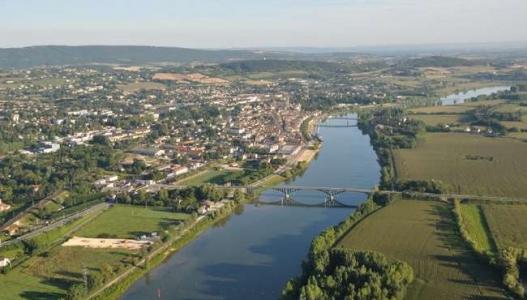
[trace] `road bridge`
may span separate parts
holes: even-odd
[[[319,124],[318,127],[321,128],[340,128],[355,127],[359,127],[355,124],[334,124],[336,125],[328,124]]]
[[[357,118],[345,117],[331,117],[331,116],[327,118],[330,120],[344,120],[353,121],[357,121]]]
[[[343,204],[334,202],[339,194],[346,193],[356,193],[368,195],[375,193],[393,195],[405,195],[411,197],[431,198],[441,200],[453,199],[470,200],[507,201],[518,201],[527,202],[527,198],[519,198],[495,196],[461,194],[445,193],[441,194],[437,193],[432,193],[409,191],[381,190],[373,189],[350,187],[309,186],[282,185],[269,188],[269,190],[273,190],[282,193],[283,199],[278,202],[285,205],[293,203],[299,206],[302,204],[295,200],[291,200],[295,192],[302,191],[310,191],[319,192],[325,195],[325,201],[314,206],[329,207],[333,207],[327,204],[335,203],[341,207],[347,207]],[[222,189],[235,190],[251,193],[258,188],[249,184],[248,186],[215,186]],[[189,187],[166,184],[159,184],[150,187],[149,191],[153,192],[162,189],[172,190],[173,189],[184,189]]]

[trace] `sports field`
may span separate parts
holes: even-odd
[[[139,206],[117,205],[106,211],[75,233],[76,236],[87,237],[99,237],[103,234],[118,238],[136,238],[143,234],[147,234],[151,232],[158,232],[170,225],[189,218],[189,214],[177,213],[155,208],[146,208]]]
[[[424,140],[419,142],[415,149],[402,149],[394,151],[395,164],[398,177],[402,179],[425,180],[436,179],[448,184],[452,192],[458,193],[518,197],[526,197],[527,193],[527,143],[515,139],[505,138],[492,138],[462,133],[430,133],[425,135]]]
[[[406,299],[506,299],[500,286],[500,281],[487,266],[481,264],[475,259],[459,236],[451,210],[451,205],[444,202],[412,200],[399,200],[368,217],[343,238],[338,245],[353,249],[378,251],[390,257],[404,261],[411,265],[416,276],[414,283],[409,288]]]
[[[218,170],[210,169],[211,170],[206,170],[182,179],[177,181],[177,185],[192,186],[200,185],[208,183],[215,184],[223,184],[222,179],[229,175],[236,173],[241,173],[241,171]]]

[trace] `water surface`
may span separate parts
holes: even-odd
[[[510,89],[510,86],[496,86],[494,87],[489,87],[470,90],[454,94],[441,98],[440,101],[443,105],[447,105],[462,104],[467,100],[471,98],[483,95],[490,95],[497,92],[504,91]]]

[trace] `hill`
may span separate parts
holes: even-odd
[[[183,63],[195,62],[213,63],[226,62],[234,60],[262,59],[266,54],[259,52],[244,50],[204,50],[170,47],[134,46],[33,46],[35,47],[13,48],[0,48],[0,68],[28,68],[40,66],[72,65],[98,63],[132,64],[149,63],[158,63],[162,62]]]
[[[467,66],[472,66],[481,63],[477,61],[454,57],[438,56],[428,56],[430,57],[425,57],[407,60],[404,64],[411,67],[446,67]]]
[[[248,60],[225,63],[220,65],[221,68],[232,71],[236,73],[272,72],[279,72],[295,70],[299,71],[318,72],[348,72],[351,70],[349,66],[342,64],[329,62],[317,61],[293,60],[284,60],[269,59],[265,60]]]

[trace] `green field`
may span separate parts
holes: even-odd
[[[389,257],[401,260],[410,264],[414,270],[416,278],[408,290],[406,299],[505,299],[500,284],[500,279],[495,277],[487,267],[476,261],[459,236],[449,203],[413,200],[400,200],[393,203],[370,216],[360,223],[340,241],[339,246],[360,250],[369,250],[381,252]]]
[[[517,128],[521,130],[527,130],[527,123],[522,121],[503,121],[499,123],[501,124],[508,129],[511,128]]]
[[[176,183],[179,185],[192,186],[206,184],[206,183],[217,184],[222,184],[222,179],[227,176],[234,173],[238,173],[240,171],[236,171],[220,170],[210,169],[190,176],[181,180]]]
[[[466,102],[466,103],[454,105],[436,106],[422,107],[408,110],[413,113],[420,114],[462,114],[474,109],[479,106],[496,106],[504,103],[504,100],[487,100],[489,101]]]
[[[190,215],[181,213],[177,213],[155,208],[146,208],[139,206],[116,205],[103,213],[88,224],[75,233],[77,236],[88,237],[96,237],[102,234],[107,234],[114,235],[120,238],[135,238],[143,234],[153,232],[157,232],[179,221],[187,219]]]
[[[425,180],[436,179],[448,184],[452,192],[459,193],[519,197],[526,197],[527,193],[527,143],[515,139],[505,138],[491,138],[461,133],[431,133],[425,135],[424,141],[419,141],[417,148],[394,150],[394,156],[397,176],[402,179]],[[479,156],[484,159],[470,159],[466,156]]]
[[[496,247],[494,242],[490,235],[489,229],[484,215],[480,206],[475,204],[463,204],[460,206],[463,219],[463,224],[468,232],[471,239],[475,242],[475,246],[478,251],[485,253],[485,252],[496,253]]]
[[[461,119],[459,115],[455,114],[436,114],[438,115],[430,114],[418,114],[414,115],[411,115],[411,118],[423,121],[426,125],[450,124],[456,124],[461,123]]]
[[[481,206],[493,238],[496,242],[498,248],[502,249],[506,247],[511,247],[527,249],[527,204],[486,204]]]
[[[123,266],[120,264],[130,259],[130,253],[122,250],[87,249],[78,247],[64,247],[58,246],[52,250],[45,256],[37,256],[29,260],[10,272],[6,275],[0,277],[0,289],[2,292],[2,299],[58,299],[63,297],[70,285],[82,281],[82,270],[84,266],[90,272],[98,271],[102,266],[109,266],[115,270]]]
[[[435,106],[423,107],[412,109],[409,111],[416,114],[462,114],[468,111],[473,109],[473,107],[460,105],[451,105],[447,106]]]

